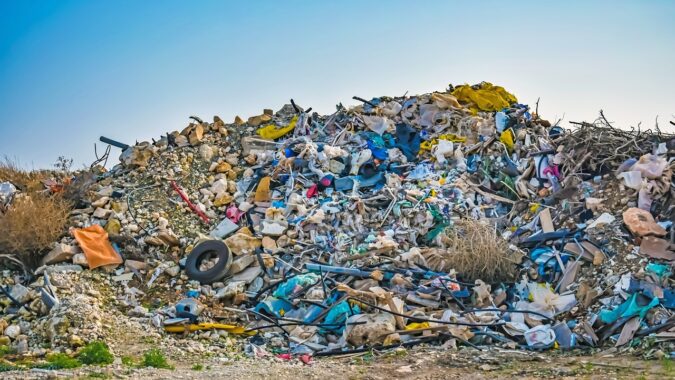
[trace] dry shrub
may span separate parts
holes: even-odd
[[[22,169],[17,161],[5,155],[0,161],[0,182],[10,182],[16,186],[20,190],[26,192],[43,190],[44,186],[41,181],[48,178],[48,171],[29,171]]]
[[[462,279],[470,281],[480,279],[488,283],[511,282],[516,279],[518,272],[517,266],[522,260],[521,254],[510,250],[506,241],[497,234],[493,226],[485,224],[475,220],[459,220],[441,240],[447,249],[433,249],[423,253],[432,270],[447,272],[454,269]]]
[[[51,247],[65,231],[70,209],[68,203],[60,196],[49,196],[37,193],[21,196],[14,199],[10,207],[4,214],[0,214],[0,252],[16,255],[23,263],[30,267],[36,267],[45,250]]]

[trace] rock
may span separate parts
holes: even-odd
[[[71,335],[68,339],[68,343],[73,347],[79,347],[84,345],[84,340],[83,342],[82,338],[77,335]]]
[[[6,327],[4,331],[4,335],[12,339],[14,339],[20,335],[21,334],[21,330],[19,326],[17,325],[11,325],[7,327]]]
[[[105,228],[104,228],[109,235],[114,236],[119,235],[121,228],[121,224],[119,220],[115,218],[110,218],[106,224]]]
[[[111,215],[112,211],[113,210],[105,209],[100,207],[96,209],[92,215],[95,218],[102,219],[106,219]]]
[[[46,266],[42,266],[35,270],[35,275],[41,275],[45,273],[51,274],[54,273],[80,272],[84,270],[80,265],[66,264],[58,264],[60,265]]]
[[[12,287],[11,293],[10,291],[11,296],[19,302],[21,303],[25,303],[30,301],[31,299],[30,290],[24,286],[20,284],[17,284]]]
[[[235,198],[231,195],[227,193],[219,197],[214,200],[213,205],[216,207],[221,207],[230,204],[234,199]]]
[[[226,299],[233,298],[236,294],[243,293],[246,287],[246,283],[242,281],[230,281],[226,287],[219,289],[214,298],[221,299]]]
[[[133,309],[128,312],[128,315],[134,317],[132,316],[139,317],[145,317],[148,313],[148,309],[140,305],[133,308]]]
[[[41,264],[44,265],[50,265],[70,260],[75,254],[83,252],[78,246],[60,243],[46,255],[43,258]]]
[[[8,326],[8,322],[4,319],[0,319],[0,334],[1,336],[4,332],[4,329]]]
[[[15,350],[18,355],[23,355],[29,352],[28,337],[24,335],[18,339],[14,347]]]
[[[262,220],[263,228],[261,233],[265,235],[276,236],[282,236],[288,227],[287,223],[282,221],[274,221]]]
[[[120,159],[125,166],[133,168],[142,168],[147,166],[151,157],[153,156],[153,152],[149,148],[149,144],[147,142],[125,149],[120,157]],[[107,194],[108,196],[112,194],[112,191],[111,194]]]
[[[218,163],[214,170],[217,173],[225,173],[231,170],[232,170],[232,165],[227,162],[220,162],[222,163]]]
[[[256,238],[240,232],[239,232],[224,240],[225,243],[234,255],[240,255],[244,253],[248,253],[252,252],[256,249],[261,246],[261,240]]]
[[[157,233],[157,238],[159,239],[165,244],[169,246],[179,246],[180,242],[178,238],[169,230],[163,229],[165,230],[160,230],[158,234]]]
[[[120,275],[112,277],[112,280],[115,282],[127,282],[132,280],[134,275],[134,273],[132,272],[127,272],[129,273],[124,273]]]
[[[171,266],[166,269],[165,272],[171,277],[177,277],[180,272],[180,267],[177,265],[173,266]]]
[[[386,313],[381,313],[377,314],[361,314],[350,317],[347,321],[346,337],[348,342],[354,346],[361,346],[366,344],[371,345],[383,342],[386,336],[392,333],[396,330],[395,325],[395,319],[393,315]]]
[[[109,202],[110,198],[111,197],[105,196],[104,196],[91,203],[91,206],[96,208],[103,207]]]
[[[251,254],[247,254],[249,255],[244,255],[236,257],[234,261],[233,261],[229,270],[229,274],[234,274],[238,273],[242,271],[251,265],[257,259]]]
[[[227,218],[224,218],[210,233],[209,235],[214,238],[221,239],[229,235],[238,229],[239,227],[238,225]]]
[[[131,260],[126,260],[124,265],[127,268],[140,271],[142,270],[146,270],[147,268],[147,263],[141,261]]]
[[[85,255],[80,253],[73,256],[72,261],[73,264],[79,265],[84,267],[88,267],[89,266],[88,261]]]
[[[200,124],[193,124],[193,126],[187,137],[190,145],[195,146],[199,144],[202,141],[204,133],[204,129],[202,125]]]
[[[182,147],[188,146],[190,145],[187,137],[182,135],[180,135],[175,137],[175,144],[176,142],[177,146]]]
[[[100,189],[96,194],[101,197],[105,197],[109,198],[113,194],[114,190],[112,186],[110,184],[109,186],[105,186]]]
[[[249,118],[247,122],[248,122],[248,124],[255,127],[259,126],[264,123],[270,122],[273,118],[269,115],[263,114],[262,115],[254,116]]]
[[[623,220],[624,222],[632,233],[638,236],[654,235],[659,236],[663,236],[666,234],[666,230],[656,223],[652,215],[647,211],[635,207],[627,209],[623,214]]]
[[[147,236],[144,238],[144,242],[148,245],[153,246],[164,246],[165,244],[163,240],[156,236]]]
[[[268,250],[274,251],[278,249],[276,241],[272,238],[268,236],[264,236],[262,239],[262,247]]]
[[[235,282],[243,282],[246,284],[250,283],[262,273],[262,268],[258,266],[253,266],[255,267],[250,267],[243,271],[234,275],[231,280]]]
[[[9,346],[11,343],[11,338],[3,335],[4,336],[0,336],[0,346]]]
[[[211,161],[214,155],[213,149],[210,145],[206,144],[204,144],[199,147],[199,152],[200,156],[204,161],[209,162]]]

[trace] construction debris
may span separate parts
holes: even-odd
[[[616,346],[653,355],[674,352],[675,298],[672,266],[675,259],[672,172],[675,136],[655,131],[616,130],[604,117],[569,131],[540,117],[503,88],[483,82],[416,96],[370,98],[349,109],[340,105],[332,115],[320,115],[295,104],[227,124],[216,116],[211,124],[195,117],[183,131],[169,133],[155,141],[129,145],[101,138],[123,149],[118,166],[75,173],[72,183],[89,183],[70,211],[71,231],[43,253],[42,266],[27,277],[12,269],[2,271],[2,344],[18,349],[21,345],[38,358],[52,351],[76,350],[83,340],[114,340],[115,331],[101,329],[103,291],[115,312],[180,347],[192,333],[207,342],[232,342],[228,334],[238,334],[242,352],[324,356],[364,349],[432,344],[536,350]],[[0,186],[0,212],[13,207],[16,188],[7,181]],[[46,275],[51,277],[52,298],[42,296]],[[77,181],[95,171],[95,182]]]

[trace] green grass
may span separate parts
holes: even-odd
[[[3,345],[1,346],[0,347],[0,357],[11,354],[14,354],[15,352],[15,351],[12,347],[4,345]]]
[[[143,359],[141,363],[141,367],[148,367],[168,369],[174,369],[174,367],[168,363],[167,359],[164,355],[160,350],[155,348],[148,351],[144,354]]]
[[[204,368],[205,367],[201,364],[194,364],[191,368],[192,370],[197,371],[202,371]]]
[[[19,369],[16,366],[4,363],[0,363],[0,373]]]
[[[664,358],[660,360],[661,365],[665,373],[669,376],[674,376],[675,374],[675,363],[669,358]]]
[[[87,378],[98,379],[106,379],[110,378],[110,375],[100,372],[92,372],[94,373],[89,373],[87,376]]]
[[[81,367],[82,363],[78,359],[72,358],[66,354],[62,353],[58,353],[56,354],[52,354],[47,356],[47,363],[42,363],[33,365],[34,368],[51,369],[51,370],[60,369],[69,369]]]
[[[93,341],[86,345],[79,353],[78,358],[82,363],[92,365],[107,365],[113,363],[114,358],[108,347],[104,342],[98,341]]]
[[[122,364],[128,367],[134,367],[135,365],[135,361],[133,357],[129,356],[123,356],[121,359]]]

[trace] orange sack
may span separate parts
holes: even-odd
[[[114,264],[121,264],[123,261],[119,254],[114,249],[111,245],[108,238],[108,233],[99,225],[95,224],[89,227],[81,229],[73,229],[72,233],[82,249],[87,260],[90,270],[102,266]]]

